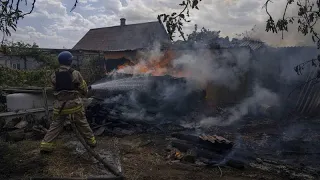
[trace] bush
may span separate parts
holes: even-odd
[[[42,87],[51,86],[50,79],[51,73],[54,71],[51,69],[47,69],[31,70],[25,71],[27,70],[17,70],[4,67],[0,67],[0,86],[35,86]]]

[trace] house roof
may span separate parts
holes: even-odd
[[[79,50],[88,50],[111,51],[117,51],[132,50],[141,49],[149,47],[155,42],[170,41],[169,37],[163,25],[157,21],[153,22],[149,22],[145,23],[124,25],[109,27],[100,28],[94,29],[90,29],[84,36],[73,48]]]
[[[251,48],[253,50],[257,50],[266,45],[265,44],[265,43],[257,41],[244,41],[240,43],[239,46],[247,46]]]

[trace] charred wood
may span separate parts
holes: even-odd
[[[221,137],[220,139],[219,139],[214,136],[207,136],[208,138],[206,139],[202,137],[191,135],[179,133],[173,133],[172,136],[178,139],[184,140],[190,142],[194,145],[200,148],[211,150],[221,154],[227,152],[232,149],[233,145],[232,142],[229,141]]]
[[[222,160],[224,159],[224,156],[213,152],[206,149],[201,148],[196,146],[192,143],[185,141],[177,140],[173,140],[171,143],[172,147],[179,149],[181,152],[185,152],[186,153],[191,150],[196,153],[197,158],[198,157],[201,157],[209,159]]]
[[[231,158],[229,159],[225,159],[227,158],[223,155],[215,153],[206,149],[203,149],[194,145],[194,144],[185,141],[177,140],[173,140],[171,143],[172,147],[176,148],[182,152],[187,153],[187,157],[189,158],[188,156],[189,152],[193,152],[193,157],[195,157],[200,160],[206,164],[210,166],[227,166],[239,169],[241,169],[245,168],[245,163],[236,159]]]

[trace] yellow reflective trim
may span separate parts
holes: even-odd
[[[94,136],[92,138],[88,139],[87,143],[91,145],[96,145],[96,140]]]
[[[41,142],[40,144],[40,148],[44,150],[51,150],[55,148],[55,144],[53,143]]]
[[[61,112],[60,115],[64,115],[71,114],[81,111],[83,108],[83,106],[81,105],[71,108],[67,108],[69,109],[64,108]],[[54,114],[59,114],[60,110],[61,109],[58,109],[54,108],[53,111]]]
[[[83,89],[87,87],[87,85],[85,81],[83,80],[80,86],[81,89]]]
[[[54,146],[54,143],[45,142],[41,142],[41,144],[39,145],[44,146]]]
[[[90,139],[92,144],[96,144],[96,140],[95,137],[93,137]]]

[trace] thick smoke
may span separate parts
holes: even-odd
[[[270,91],[270,90],[263,88],[258,85],[257,84],[254,88],[254,92],[252,96],[246,99],[239,104],[234,107],[229,108],[225,110],[225,116],[209,117],[205,118],[200,121],[200,125],[203,127],[208,127],[216,125],[222,126],[226,126],[240,120],[251,111],[257,109],[261,104],[265,104],[269,106],[271,106],[278,105],[280,102],[278,97],[275,93]]]
[[[200,98],[198,93],[193,93],[185,82],[178,79],[173,79],[167,76],[149,77],[142,76],[134,78],[136,82],[140,80],[145,81],[147,77],[150,81],[145,84],[146,88],[122,89],[118,89],[118,93],[111,94],[104,100],[104,106],[108,108],[107,112],[112,116],[118,117],[122,119],[149,121],[156,121],[157,123],[161,123],[161,121],[177,121],[181,117],[186,116],[194,110],[198,105],[196,104]],[[122,81],[119,80],[115,86],[121,86],[124,82],[124,84],[133,78],[126,78]]]
[[[268,47],[263,51],[261,50],[256,52],[255,60],[253,63],[254,68],[259,76],[265,76],[267,81],[271,81],[275,82],[277,81],[281,82],[285,84],[296,83],[294,82],[306,80],[308,75],[309,71],[315,69],[314,67],[311,67],[311,62],[304,67],[302,76],[297,74],[294,69],[297,65],[312,59],[316,58],[319,52],[316,47],[302,47],[280,48],[274,48]]]
[[[202,50],[186,52],[180,57],[173,61],[173,65],[176,67],[182,67],[184,71],[186,71],[188,75],[186,78],[192,81],[198,87],[205,87],[208,83],[213,82],[218,85],[222,85],[233,89],[237,88],[240,83],[241,79],[249,69],[250,65],[250,61],[251,55],[249,49],[243,48],[234,49],[230,49],[214,50]]]
[[[155,77],[149,77],[141,76],[141,82],[149,82],[145,85],[154,88],[144,88],[143,92],[135,87],[134,91],[130,91],[125,94],[106,100],[106,104],[117,104],[113,108],[120,112],[123,118],[142,120],[171,120],[173,121],[179,119],[179,117],[187,116],[196,106],[201,97],[192,95],[193,91],[204,90],[208,84],[213,83],[218,86],[223,86],[233,90],[237,89],[252,67],[251,61],[252,55],[249,48],[239,48],[212,49],[181,50],[177,57],[171,61],[169,66],[164,67],[162,76],[169,72],[174,72],[175,68],[185,72],[187,83],[180,83],[172,77],[167,79],[163,76]],[[200,118],[201,124],[206,126],[219,124],[222,125],[228,125],[241,119],[244,115],[248,114],[250,109],[254,109],[259,104],[267,104],[271,106],[278,103],[277,95],[266,89],[256,85],[253,95],[234,107],[228,108],[226,117],[210,117],[204,119]],[[139,66],[144,63],[154,62],[158,60],[157,58],[164,54],[160,51],[160,46],[156,45],[153,49],[148,52],[144,52],[141,56],[141,60],[136,65],[127,67],[121,70],[126,73],[139,74],[144,73],[148,75],[149,71],[139,72],[134,71]],[[126,83],[133,79],[137,83],[140,81],[138,76],[131,78],[127,78],[114,81],[116,86],[129,85]],[[158,69],[150,69],[150,71],[159,71]],[[151,82],[155,81],[156,86]],[[170,83],[170,79],[174,80]]]

